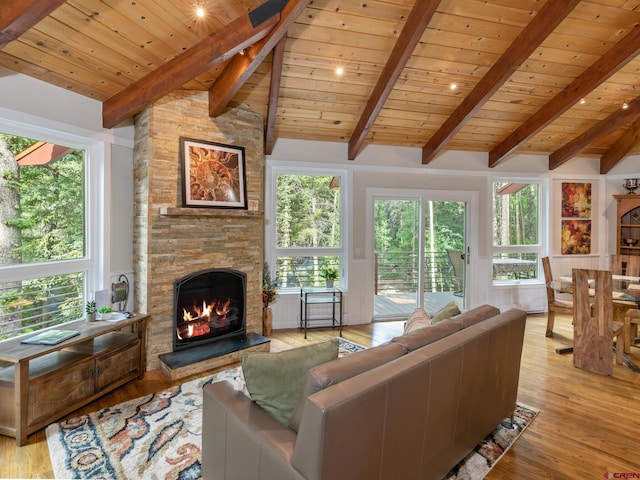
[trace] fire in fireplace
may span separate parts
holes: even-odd
[[[190,274],[174,282],[174,351],[226,338],[245,334],[246,328],[246,273],[229,269],[209,269]]]

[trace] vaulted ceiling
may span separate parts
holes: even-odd
[[[354,161],[368,144],[420,147],[424,165],[446,150],[487,151],[490,168],[511,159],[514,153],[548,154],[551,171],[578,156],[599,157],[601,173],[607,173],[626,156],[640,153],[640,26],[640,0],[102,0],[3,0],[0,12],[0,65],[103,102],[103,125],[110,129],[175,89],[209,91],[210,115],[216,117],[232,104],[243,104],[265,115],[266,153],[270,153],[278,137],[348,143],[349,159]],[[203,19],[195,15],[196,3],[207,8]]]

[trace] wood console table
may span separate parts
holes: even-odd
[[[22,337],[3,341],[0,356],[0,434],[16,438],[16,445],[25,445],[28,435],[122,385],[136,378],[142,378],[145,371],[145,354],[146,332],[149,315],[136,315],[131,318],[115,322],[99,321],[95,322],[77,321],[58,326],[59,329],[80,331],[78,335],[56,345],[21,344]]]

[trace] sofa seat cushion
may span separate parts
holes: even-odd
[[[389,343],[350,354],[345,357],[334,360],[312,368],[307,371],[299,398],[293,414],[288,427],[297,432],[301,421],[304,407],[307,397],[313,394],[352,377],[405,355],[407,351],[404,346],[398,343]]]
[[[338,358],[338,339],[331,340],[275,353],[251,353],[241,355],[241,363],[247,389],[252,399],[281,423],[286,426],[289,422],[298,400],[306,373],[311,368]]]

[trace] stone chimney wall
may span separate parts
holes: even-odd
[[[134,180],[134,243],[135,311],[151,314],[147,351],[147,370],[159,369],[158,355],[173,351],[173,283],[184,275],[210,268],[231,268],[247,273],[247,332],[262,333],[262,312],[261,287],[264,256],[264,179],[263,120],[260,114],[243,107],[231,108],[218,118],[210,118],[208,112],[208,92],[180,91],[168,95],[135,117]],[[182,171],[179,140],[180,136],[244,147],[247,201],[257,205],[257,210],[202,208],[182,208]]]

